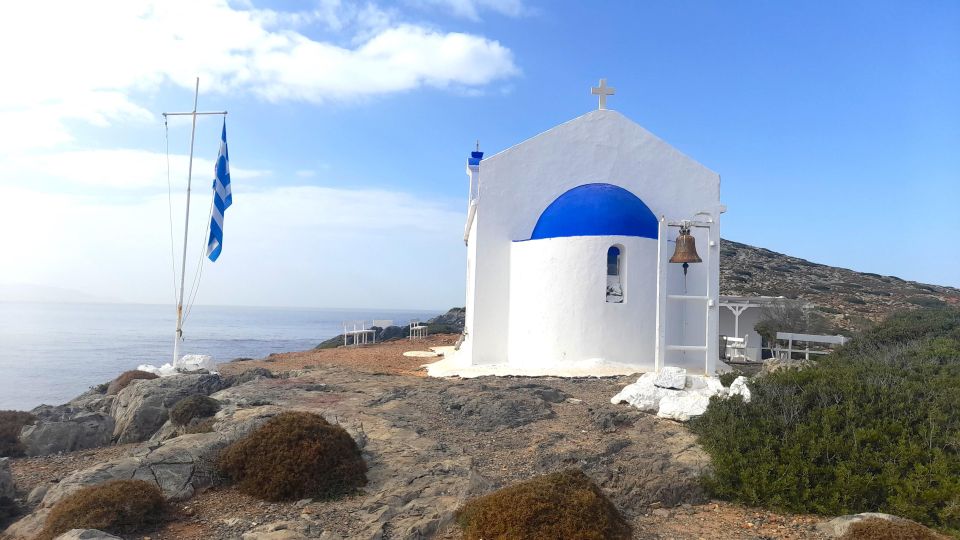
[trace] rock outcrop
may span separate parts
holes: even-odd
[[[31,411],[38,419],[33,425],[25,426],[21,432],[20,440],[25,452],[29,456],[41,456],[56,453],[73,451],[97,447],[109,444],[113,436],[115,425],[114,419],[106,413],[94,412],[68,404],[59,406],[41,406]]]
[[[485,378],[458,381],[363,373],[331,365],[311,370],[295,371],[277,378],[258,377],[210,395],[221,403],[210,433],[188,434],[139,446],[136,450],[49,482],[33,498],[36,508],[4,532],[14,539],[33,538],[56,503],[78,489],[117,478],[140,479],[156,484],[170,501],[190,498],[221,481],[213,472],[213,459],[222,448],[243,436],[275,414],[291,410],[313,411],[344,427],[356,441],[369,468],[368,483],[358,495],[332,504],[322,501],[264,509],[262,505],[247,506],[220,522],[204,524],[216,537],[261,539],[306,538],[419,538],[441,536],[452,526],[455,511],[467,500],[529,476],[577,467],[585,471],[627,514],[636,515],[652,505],[665,508],[705,499],[698,475],[709,458],[696,446],[694,437],[677,426],[635,410],[610,404],[607,397],[627,383],[627,379],[536,379]],[[136,418],[134,406],[160,408],[159,380],[137,381],[118,395],[114,403],[119,412]],[[178,376],[187,381],[211,376]]]
[[[196,394],[209,395],[226,387],[226,382],[217,374],[181,374],[149,380],[137,380],[119,392],[112,404],[111,414],[115,420],[113,439],[119,443],[141,442],[148,439],[161,428],[168,419],[170,409],[180,400],[190,395]]]
[[[855,524],[866,522],[889,522],[896,527],[888,525],[889,529],[884,534],[876,533],[868,536],[872,538],[905,538],[918,539],[923,538],[927,539],[940,538],[947,540],[946,536],[941,535],[930,529],[910,520],[890,514],[872,512],[840,516],[821,523],[817,525],[817,530],[828,538],[843,538]],[[855,538],[864,538],[869,537],[859,535]]]
[[[30,411],[37,419],[32,425],[25,426],[20,435],[20,441],[27,456],[39,456],[62,452],[67,452],[103,446],[111,442],[115,423],[109,413],[115,396],[105,394],[105,384],[91,389],[65,404],[56,406],[42,405]]]
[[[60,500],[82,488],[117,479],[133,479],[142,480],[156,484],[167,499],[175,501],[188,499],[198,492],[215,484],[218,478],[214,471],[214,460],[220,450],[279,412],[276,407],[262,407],[254,409],[230,410],[217,417],[224,431],[180,436],[156,445],[145,445],[130,456],[105,462],[70,474],[48,489],[34,512],[9,527],[5,533],[14,538],[32,538],[42,527],[50,511]]]

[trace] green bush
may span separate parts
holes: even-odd
[[[108,384],[107,391],[107,395],[115,395],[128,386],[133,380],[150,380],[158,378],[158,375],[140,370],[131,370],[123,373]]]
[[[690,423],[704,448],[712,455],[713,468],[704,481],[715,496],[747,504],[834,515],[873,511],[886,512],[938,527],[960,529],[960,314],[960,309],[910,313],[894,316],[808,368],[780,370],[751,380],[752,401],[747,405],[738,397],[726,400],[713,399],[706,413]]]
[[[271,501],[297,500],[307,498],[331,498],[346,494],[366,484],[366,465],[355,442],[341,426],[330,424],[319,415],[301,412],[286,412],[275,417],[246,437],[227,448],[221,455],[217,464],[219,471],[236,482],[241,491],[255,497]]]
[[[64,498],[53,507],[37,540],[49,540],[72,529],[96,529],[117,535],[124,535],[148,529],[161,523],[165,518],[167,509],[162,493],[155,484],[139,480],[113,480],[102,484],[83,488]]]
[[[32,424],[36,421],[36,417],[32,414],[27,412],[6,410],[8,411],[0,411],[0,457],[19,457],[24,455],[24,450],[19,440],[20,431],[24,426]]]
[[[569,470],[537,477],[469,501],[455,515],[463,531],[465,540],[509,540],[516,539],[539,540],[618,540],[631,538],[631,528],[599,488],[581,470]]]
[[[724,387],[729,387],[738,377],[743,375],[743,372],[738,370],[733,370],[728,372],[720,374],[718,378]]]
[[[960,340],[960,309],[924,309],[901,312],[892,316],[882,323],[866,331],[854,338],[850,344],[844,348],[848,350],[864,347],[882,347],[901,344],[922,339],[941,338]]]
[[[914,296],[906,299],[907,302],[926,308],[940,308],[946,306],[946,302],[936,297],[924,296]]]
[[[189,426],[194,419],[204,419],[214,416],[220,409],[220,404],[217,400],[201,394],[197,394],[183,398],[174,405],[170,411],[169,415],[171,420],[175,425],[182,426]]]

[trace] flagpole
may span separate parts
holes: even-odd
[[[196,121],[199,89],[199,77],[196,77],[195,96],[194,106],[191,114],[192,118],[192,124],[188,171],[188,179],[186,203],[184,235],[179,297],[177,308],[177,315],[174,346],[173,365],[175,365],[180,355],[180,339],[182,335],[182,327],[183,305],[185,285],[185,277],[188,240],[190,209],[192,178],[192,166],[194,150]]]
[[[192,117],[192,124],[188,171],[188,178],[183,247],[180,284],[177,308],[177,312],[173,358],[174,365],[180,356],[180,344],[182,336],[183,312],[183,306],[185,290],[185,276],[188,245],[191,192],[192,184],[192,172],[197,116],[206,115],[226,115],[227,111],[198,112],[199,78],[197,76],[195,86],[195,97],[193,110],[189,112],[164,112],[163,117],[174,116],[184,116],[188,115]]]

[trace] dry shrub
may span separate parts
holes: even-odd
[[[187,426],[195,419],[201,419],[208,418],[216,414],[220,409],[220,404],[217,400],[201,394],[195,394],[182,399],[175,404],[169,413],[171,421],[176,425],[181,426]]]
[[[107,395],[115,395],[128,386],[133,380],[149,380],[158,378],[158,375],[140,370],[131,370],[123,373],[111,382],[109,384],[107,390]]]
[[[189,434],[210,433],[214,431],[213,427],[215,423],[215,419],[211,418],[192,423],[184,428],[184,434]]]
[[[880,518],[869,518],[851,524],[846,533],[842,536],[840,540],[949,540],[949,538],[917,523],[909,520],[898,520],[894,521]]]
[[[7,410],[9,411],[0,411],[0,457],[19,457],[23,455],[24,450],[19,440],[19,436],[23,426],[32,424],[36,421],[36,417],[30,413],[19,411]]]
[[[538,540],[609,540],[630,539],[631,527],[597,486],[581,471],[576,469],[540,476],[469,501],[457,512],[457,521],[463,529],[465,540],[521,539]]]
[[[271,501],[297,500],[307,498],[333,498],[350,492],[366,483],[366,467],[357,444],[341,426],[330,424],[319,415],[301,412],[286,412],[275,417],[246,437],[227,448],[218,459],[218,470],[236,482],[241,491],[255,497]]]
[[[96,529],[118,535],[124,535],[151,528],[161,523],[165,517],[167,508],[162,493],[156,485],[140,480],[113,480],[102,484],[83,488],[61,500],[53,507],[37,540],[49,540],[72,529]]]

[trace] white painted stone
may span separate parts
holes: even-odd
[[[174,362],[174,367],[177,371],[186,372],[202,370],[206,370],[212,373],[215,372],[217,367],[212,356],[208,355],[193,354],[181,356],[180,360]]]
[[[727,396],[727,391],[717,377],[706,377],[702,375],[685,375],[683,389],[662,388],[656,385],[658,375],[654,373],[645,373],[637,381],[625,387],[610,400],[612,404],[626,403],[646,412],[656,413],[661,417],[685,422],[690,418],[704,413],[712,396]]]
[[[144,371],[155,374],[161,377],[166,377],[182,373],[194,372],[200,370],[206,370],[211,373],[217,373],[216,364],[211,356],[207,355],[184,355],[172,365],[168,363],[159,367],[146,364],[137,366],[137,370]]]
[[[658,412],[661,400],[666,396],[678,394],[682,391],[658,387],[655,385],[656,373],[645,373],[634,383],[627,386],[611,399],[611,403],[616,404],[623,402],[646,412]]]
[[[749,403],[751,399],[751,392],[747,385],[747,379],[742,376],[738,376],[731,384],[729,390],[729,396],[739,395],[742,396],[743,401]]]
[[[427,368],[432,376],[500,374],[582,375],[630,374],[654,369],[655,345],[657,241],[649,238],[614,236],[584,236],[528,240],[542,212],[560,195],[580,185],[604,182],[624,188],[641,199],[656,216],[687,220],[702,211],[720,220],[719,176],[613,110],[596,110],[565,123],[468,167],[475,204],[468,213],[465,336],[459,350]],[[673,309],[664,322],[669,339],[675,343],[681,328],[690,335],[704,335],[703,311]],[[622,246],[621,283],[625,297],[622,303],[606,303],[606,250],[611,246]],[[708,263],[690,265],[689,283],[705,283],[710,276],[711,296],[716,296],[719,257],[711,257]],[[704,371],[703,354],[669,354],[666,364]],[[715,363],[707,362],[706,373],[714,373]],[[682,277],[671,276],[672,286]]]
[[[659,406],[658,417],[687,422],[691,417],[700,415],[704,413],[708,407],[710,398],[698,392],[683,392],[675,395],[669,395],[660,400]]]
[[[654,384],[659,387],[663,388],[678,389],[682,389],[686,387],[687,379],[686,369],[678,367],[668,366],[661,369],[656,378]]]
[[[727,395],[727,390],[719,379],[715,377],[709,377],[697,376],[698,380],[700,384],[697,389],[700,394],[709,397],[716,395]]]

